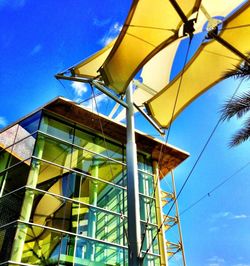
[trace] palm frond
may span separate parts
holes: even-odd
[[[245,114],[249,111],[250,111],[250,91],[246,92],[245,92],[238,96],[235,96],[234,98],[227,101],[226,102],[222,107],[220,111],[221,113],[221,118],[223,121],[231,119],[234,115],[235,116],[238,118],[242,117]]]
[[[238,145],[245,141],[247,141],[250,137],[250,116],[245,122],[243,127],[238,131],[236,133],[232,138],[229,144],[230,147],[233,147]]]
[[[233,77],[236,78],[249,79],[250,77],[250,64],[246,62],[243,63],[237,66],[234,66],[234,68],[229,70],[224,73],[223,78],[229,78]]]

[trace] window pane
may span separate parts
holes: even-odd
[[[140,196],[140,218],[145,221],[150,221],[148,222],[156,224],[155,206],[155,200],[151,198],[145,197],[141,195]]]
[[[89,150],[103,155],[114,159],[119,161],[123,161],[123,151],[122,146],[112,143],[111,142],[93,134],[92,135],[83,131],[76,129],[75,132],[75,137],[74,144]]]
[[[38,112],[33,115],[23,120],[19,123],[18,131],[17,135],[16,140],[17,141],[24,138],[25,137],[31,134],[32,134],[38,130],[41,114],[41,112]]]
[[[43,193],[38,193],[34,191],[35,195],[34,203],[32,211],[31,222],[42,225],[78,234],[85,236],[118,244],[123,244],[124,242],[125,235],[123,231],[123,221],[119,215],[112,214],[100,209],[77,202],[68,201],[56,196]],[[30,233],[37,237],[46,233],[48,229],[41,227],[37,227]],[[82,201],[82,195],[73,198],[78,201]]]
[[[78,200],[80,194],[80,201],[89,204],[100,207],[119,213],[126,213],[125,205],[126,207],[126,190],[121,188],[115,187],[99,180],[93,179],[83,174],[71,172],[62,168],[41,161],[39,162],[40,168],[38,178],[38,183],[37,188],[47,191],[66,197]]]
[[[153,238],[156,236],[157,232],[157,226],[147,225],[147,227],[145,227],[146,223],[141,223],[141,231],[145,233],[145,238],[143,243],[143,247],[142,250],[144,251],[148,250],[147,249],[152,243]],[[154,241],[154,242],[149,251],[150,253],[159,254],[158,239],[158,236]]]
[[[71,143],[73,142],[74,130],[72,126],[68,125],[64,122],[60,122],[52,118],[45,116],[44,116],[41,123],[40,130],[48,134]]]
[[[118,163],[119,162],[110,161],[108,158],[100,156],[84,150],[74,148],[72,158],[72,169],[76,169],[77,170],[82,171],[91,175],[110,182],[116,183],[120,183],[121,178],[122,180],[124,167],[123,165]]]
[[[73,265],[77,266],[84,265],[95,265],[92,263],[98,263],[98,265],[117,265],[124,266],[128,264],[127,260],[128,254],[126,249],[98,242],[93,240],[89,240],[83,237],[64,234],[47,229],[46,234],[42,235],[37,238],[36,239],[32,232],[39,230],[37,225],[32,228],[30,226],[28,229],[29,234],[27,234],[24,243],[20,248],[22,252],[22,263],[26,263],[32,265]],[[23,227],[20,223],[19,228]]]
[[[152,167],[152,163],[151,156],[147,156],[144,154],[138,154],[138,169],[139,169],[151,174],[153,173]]]
[[[32,156],[36,138],[36,134],[35,136],[32,136],[32,135],[22,140],[15,144],[14,144],[12,152],[13,156],[16,157],[17,160],[22,161],[28,159]],[[13,165],[13,162],[10,164]]]
[[[18,127],[17,123],[16,125],[13,126],[0,133],[0,149],[1,149],[11,146],[15,141],[16,136]]]
[[[141,172],[138,173],[139,179],[139,192],[143,194],[148,196],[155,197],[154,192],[155,186],[154,188],[153,177],[154,176],[146,174]]]
[[[3,226],[11,222],[15,221],[20,218],[20,213],[24,196],[24,189],[23,189],[16,192],[15,192],[0,198],[0,226]]]
[[[144,260],[145,266],[151,265],[155,266],[159,266],[161,265],[160,262],[160,258],[156,256],[150,255],[146,255],[145,259]]]
[[[67,167],[70,167],[71,161],[71,152],[72,148],[70,144],[66,144],[59,141],[46,136],[38,135],[38,138],[36,146],[34,155],[40,159],[41,158],[48,161]]]
[[[7,262],[7,260],[9,260],[11,252],[13,242],[16,230],[16,227],[12,225],[1,229],[0,230],[0,263],[3,262]],[[8,265],[7,263],[3,265]]]
[[[1,152],[0,150],[0,172],[1,172],[7,168],[9,167],[11,158],[12,157],[10,153],[6,150],[2,150]]]
[[[2,187],[3,195],[19,188],[26,185],[28,176],[29,174],[30,167],[28,163],[26,162],[19,164],[8,170],[1,173],[0,175],[0,179],[3,180],[2,183]]]

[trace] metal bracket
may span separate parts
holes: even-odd
[[[55,77],[56,79],[60,79],[74,81],[79,82],[86,83],[90,84],[94,86],[99,90],[115,101],[122,105],[123,107],[128,108],[128,105],[123,101],[116,96],[110,92],[101,84],[96,80],[92,79],[83,78],[71,76],[65,76],[61,74],[56,74]]]
[[[159,125],[147,114],[144,110],[134,103],[135,104],[133,104],[136,108],[149,122],[161,135],[165,135],[165,131],[161,129]]]

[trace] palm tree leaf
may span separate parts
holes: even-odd
[[[250,137],[250,116],[245,122],[243,127],[238,131],[236,133],[232,138],[229,144],[230,147],[232,147],[236,146],[249,139]]]
[[[230,78],[232,77],[236,78],[249,79],[250,77],[250,64],[246,62],[244,62],[237,66],[234,66],[234,68],[229,70],[224,73],[223,78]]]
[[[235,96],[234,98],[227,101],[226,102],[222,107],[220,111],[222,113],[221,118],[223,121],[231,119],[234,115],[235,116],[239,118],[243,116],[245,114],[250,110],[250,91],[246,92],[245,92],[238,96]]]

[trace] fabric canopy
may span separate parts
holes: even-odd
[[[118,38],[100,51],[89,58],[69,69],[73,77],[93,78],[99,77],[107,86],[119,94],[124,92],[130,82],[142,68],[141,75],[142,85],[137,81],[133,99],[137,105],[146,104],[153,118],[163,127],[168,127],[170,121],[176,117],[187,105],[202,93],[221,80],[223,72],[240,63],[242,59],[213,39],[203,43],[188,63],[183,74],[181,89],[178,88],[180,74],[170,83],[170,75],[178,45],[183,39],[183,28],[186,21],[195,18],[194,33],[199,33],[210,29],[218,24],[222,25],[222,29],[218,36],[225,40],[245,55],[249,52],[249,28],[248,24],[249,12],[249,1],[235,0],[229,4],[227,0],[203,0],[201,5],[199,0],[175,1],[171,0],[167,1],[158,0],[153,2],[148,0],[134,0],[124,25]],[[236,7],[245,2],[237,12],[233,13]],[[118,114],[119,119],[124,118],[125,112]],[[174,108],[177,95],[178,94],[177,104]],[[223,22],[224,17],[228,18]]]
[[[163,48],[178,38],[179,30],[183,24],[183,20],[187,19],[191,15],[198,10],[201,0],[171,1],[167,1],[157,0],[153,1],[149,0],[133,1],[133,2],[126,21],[111,52],[101,68],[101,73],[105,81],[106,85],[112,88],[118,93],[123,93],[126,89],[129,83],[141,67],[158,52]],[[179,4],[183,17],[178,13],[172,2]]]
[[[115,41],[113,41],[101,50],[96,53],[87,59],[72,67],[70,70],[73,74],[75,76],[87,78],[94,78],[98,76],[99,74],[98,70],[102,65],[103,64],[114,45]]]
[[[146,63],[142,69],[141,76],[144,84],[158,92],[166,87],[170,80],[170,75],[174,60],[176,52],[180,42],[184,39],[180,38],[175,41],[162,50],[147,63]],[[236,0],[229,4],[227,0],[217,0],[215,5],[215,0],[203,0],[198,16],[197,20],[194,25],[195,29],[195,34],[201,33],[209,18],[209,24],[213,23],[213,19],[216,24],[218,20],[213,18],[217,17],[222,18],[229,16],[227,15],[244,1],[240,0]],[[141,103],[146,101],[151,98],[151,97],[142,91],[139,87],[135,93],[134,98],[138,105]]]
[[[215,40],[211,40],[202,44],[185,68],[182,78],[181,87],[178,88],[180,81],[181,73],[169,84],[161,91],[148,101],[148,107],[153,117],[162,127],[168,127],[173,115],[173,119],[193,100],[205,91],[221,80],[224,72],[229,69],[231,69],[242,61],[242,59],[227,48]],[[250,10],[250,3],[248,2],[239,10],[228,19],[224,24],[223,29],[219,36],[230,44],[239,51],[246,55],[249,53],[249,44],[250,28],[249,24]],[[176,101],[177,99],[176,106],[174,106]]]
[[[156,94],[165,88],[168,84],[170,80],[170,75],[174,60],[179,44],[184,38],[179,38],[173,42],[159,52],[146,63],[143,67],[141,72],[141,76],[143,83],[143,87],[136,84],[136,87],[133,98],[136,104],[140,106],[149,100]],[[215,23],[219,23],[218,19],[213,18],[218,17],[221,19],[228,16],[228,14],[243,2],[242,0],[236,0],[232,3],[228,4],[227,0],[203,0],[197,19],[194,25],[195,29],[195,34],[202,32],[204,27],[209,19],[210,25]],[[114,120],[120,121],[124,119],[126,114],[125,110],[122,110],[117,116]]]

